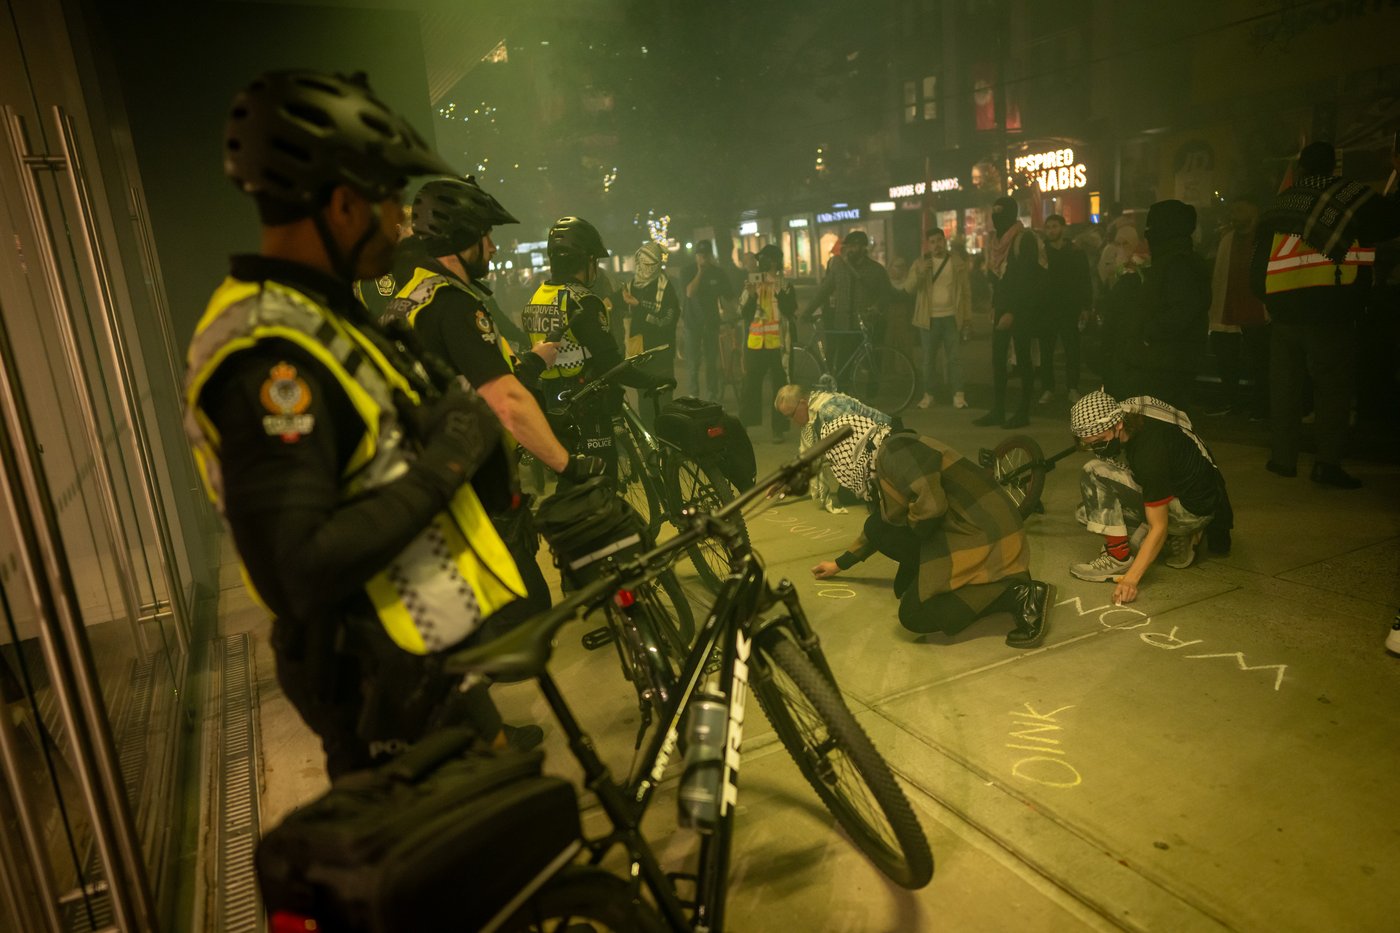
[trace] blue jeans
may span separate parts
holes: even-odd
[[[919,329],[923,350],[923,365],[925,392],[932,395],[936,386],[936,366],[938,350],[942,346],[945,356],[947,382],[951,391],[955,393],[964,391],[960,360],[961,336],[955,316],[930,318],[928,329]]]

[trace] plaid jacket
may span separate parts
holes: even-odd
[[[1029,572],[1029,547],[1020,514],[997,482],[983,469],[940,441],[907,433],[892,434],[877,452],[875,470],[881,494],[878,506],[882,519],[892,525],[908,525],[921,540],[917,583],[918,599],[923,600],[970,585],[993,583]],[[862,534],[849,550],[860,561],[876,550]]]

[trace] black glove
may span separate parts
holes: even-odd
[[[592,477],[605,475],[606,469],[606,462],[601,458],[589,455],[575,455],[569,459],[563,471],[559,473],[560,478],[574,485],[580,485]]]
[[[422,415],[421,423],[425,440],[416,464],[449,499],[463,482],[470,478],[499,446],[502,430],[499,422],[487,404],[472,390],[455,383]]]

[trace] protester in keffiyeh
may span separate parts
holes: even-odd
[[[774,406],[776,411],[800,429],[799,452],[807,451],[819,438],[822,424],[844,415],[855,415],[887,425],[894,423],[892,417],[871,407],[852,397],[825,387],[808,388],[794,384],[782,386],[776,396]],[[843,514],[847,509],[839,503],[839,485],[832,476],[829,463],[824,465],[810,485],[811,497],[826,511]]]
[[[1016,625],[1005,638],[1009,647],[1031,648],[1043,640],[1054,588],[1029,576],[1029,548],[1020,513],[989,473],[937,440],[893,428],[885,421],[849,413],[821,423],[823,438],[850,425],[854,433],[828,453],[826,460],[840,485],[866,501],[869,512],[862,534],[843,555],[812,567],[815,578],[831,577],[880,551],[898,564],[892,587],[900,600],[899,621],[906,629],[921,634],[956,635],[981,617],[1008,612]]]
[[[1187,415],[1160,399],[1144,396],[1118,401],[1100,389],[1083,396],[1071,409],[1071,429],[1083,446],[1097,455],[1085,464],[1081,478],[1081,502],[1076,516],[1090,531],[1104,536],[1103,551],[1092,560],[1070,565],[1071,574],[1086,581],[1115,583],[1114,602],[1125,603],[1136,599],[1144,573],[1165,550],[1167,566],[1183,570],[1193,563],[1203,535],[1214,553],[1228,553],[1233,516],[1223,477],[1207,445],[1197,436]]]

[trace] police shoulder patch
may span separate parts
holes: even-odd
[[[379,294],[384,297],[392,297],[395,293],[397,289],[395,278],[392,274],[387,274],[376,279],[376,287]]]
[[[299,376],[295,367],[283,360],[271,368],[269,375],[260,388],[259,399],[268,413],[261,420],[266,435],[279,437],[284,443],[295,443],[304,435],[309,434],[314,426],[314,415],[307,413],[312,397],[309,385]]]

